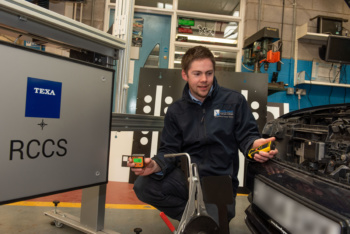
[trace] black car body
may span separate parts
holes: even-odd
[[[252,233],[256,233],[339,234],[350,233],[350,104],[331,105],[314,107],[291,112],[267,123],[263,130],[263,137],[276,137],[275,145],[279,152],[275,159],[263,164],[257,163],[249,163],[247,185],[252,192],[249,197],[251,204],[246,210],[246,223]]]

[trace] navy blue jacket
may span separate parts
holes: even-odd
[[[178,159],[172,158],[164,158],[163,154],[172,153],[188,153],[191,157],[191,162],[197,164],[200,177],[206,176],[223,175],[231,175],[235,195],[239,183],[237,178],[239,166],[239,162],[238,149],[246,156],[255,139],[260,138],[258,127],[244,96],[238,92],[219,86],[214,77],[213,88],[211,93],[207,96],[202,105],[195,103],[190,97],[188,84],[185,85],[182,99],[175,102],[169,107],[165,116],[164,127],[161,137],[161,144],[157,155],[153,158],[161,168],[164,176],[175,168]]]

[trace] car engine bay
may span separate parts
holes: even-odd
[[[264,137],[276,137],[275,145],[279,152],[275,158],[294,167],[313,174],[322,178],[329,179],[341,184],[350,185],[350,104],[339,104],[337,105],[331,105],[308,108],[286,114],[274,120],[268,122],[265,126],[262,133]]]

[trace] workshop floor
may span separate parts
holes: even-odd
[[[53,220],[49,217],[44,215],[44,212],[52,211],[54,209],[53,200],[59,200],[58,211],[67,214],[80,218],[80,206],[82,190],[76,190],[68,192],[57,194],[0,206],[0,233],[9,234],[16,233],[41,234],[82,233],[77,230],[65,225],[61,229],[51,224]],[[110,231],[125,234],[134,234],[134,228],[142,228],[142,234],[164,234],[171,233],[160,217],[159,211],[150,206],[139,201],[136,197],[132,189],[133,184],[118,182],[109,182],[107,186],[105,222],[104,229],[107,233]],[[236,202],[236,216],[230,223],[230,233],[241,234],[249,234],[250,232],[246,226],[244,220],[245,215],[244,211],[249,203],[246,195],[238,195]],[[171,221],[176,228],[178,223],[175,219]]]

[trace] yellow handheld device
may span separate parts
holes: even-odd
[[[254,154],[261,152],[259,151],[269,152],[270,150],[274,150],[275,148],[275,144],[271,141],[267,143],[260,146],[256,148],[250,149],[248,153],[248,157],[251,158],[255,157],[254,156]]]

